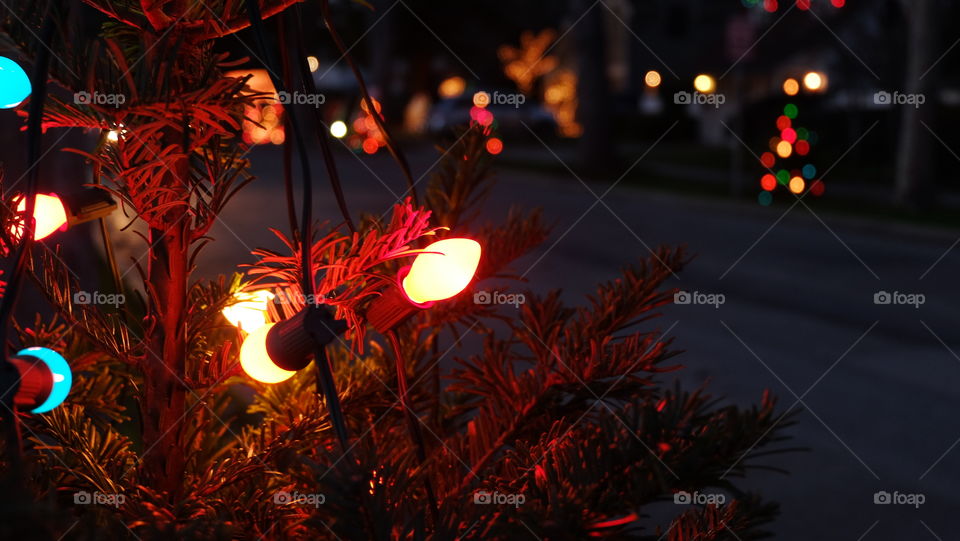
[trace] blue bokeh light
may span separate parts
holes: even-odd
[[[17,356],[32,356],[42,361],[50,370],[53,376],[53,384],[50,394],[42,404],[30,412],[34,413],[42,413],[50,411],[60,405],[68,395],[72,385],[72,372],[66,360],[58,353],[50,349],[42,347],[30,347],[17,352]]]

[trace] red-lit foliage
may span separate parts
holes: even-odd
[[[125,93],[130,99],[117,108],[52,101],[45,115],[46,128],[121,129],[119,141],[82,150],[102,170],[104,182],[147,227],[148,264],[138,267],[140,281],[124,286],[131,301],[119,309],[72,302],[80,287],[54,249],[39,248],[31,264],[32,277],[59,315],[16,327],[21,344],[54,346],[74,362],[75,387],[64,405],[47,414],[24,418],[26,478],[34,501],[3,502],[3,511],[25,517],[0,524],[11,537],[27,538],[38,530],[50,537],[168,539],[409,539],[512,539],[532,533],[542,539],[624,538],[645,530],[675,540],[696,539],[723,527],[746,540],[776,509],[752,496],[731,497],[725,505],[691,508],[660,524],[644,510],[682,490],[735,486],[726,474],[742,475],[759,456],[772,453],[790,422],[777,412],[770,396],[753,408],[722,407],[704,392],[664,387],[665,372],[678,369],[672,344],[650,321],[675,293],[664,283],[688,261],[682,250],[665,248],[638,258],[579,305],[568,305],[558,292],[523,288],[521,259],[539,247],[550,233],[539,212],[512,211],[501,224],[482,223],[477,216],[492,183],[486,135],[475,128],[446,149],[419,208],[402,201],[387,221],[373,214],[352,235],[324,225],[312,247],[317,289],[352,327],[344,341],[330,347],[337,387],[353,444],[351,456],[342,456],[311,368],[272,387],[245,379],[237,370],[237,333],[220,314],[238,288],[269,284],[299,299],[298,237],[282,235],[287,253],[261,250],[245,276],[200,281],[190,275],[209,228],[234,192],[249,181],[240,126],[246,101],[242,80],[221,76],[229,62],[206,41],[246,27],[242,1],[187,9],[185,2],[84,1],[109,19],[94,37],[69,27],[57,41],[53,77],[67,89]],[[423,427],[427,460],[421,461],[408,433],[391,356],[382,337],[364,334],[366,305],[428,235],[473,237],[485,247],[475,286],[524,295],[517,307],[477,303],[470,290],[419,315],[396,329],[410,387],[409,403]],[[21,21],[35,27],[48,2],[22,2],[0,22],[29,55],[34,46]],[[81,505],[77,492],[124,495],[120,506]],[[486,492],[525,497],[522,505],[481,505]],[[322,505],[297,505],[281,494],[323,495]],[[260,2],[265,16],[278,13],[293,1]],[[438,508],[428,509],[427,485],[434,489]]]

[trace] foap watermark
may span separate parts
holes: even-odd
[[[911,505],[918,508],[925,503],[926,499],[925,495],[920,493],[902,493],[895,491],[891,493],[882,490],[874,493],[873,498],[874,504],[879,505]]]
[[[921,293],[904,293],[897,291],[891,293],[886,291],[879,291],[874,294],[874,304],[881,305],[910,305],[917,309],[925,303],[925,295]]]
[[[698,291],[685,291],[681,290],[674,294],[674,303],[682,305],[710,305],[716,308],[725,303],[725,295],[721,293],[702,293]]]
[[[277,99],[280,104],[287,105],[309,105],[317,107],[325,103],[325,95],[321,93],[305,93],[297,91],[291,92],[281,91],[277,93]]]
[[[121,293],[111,294],[102,293],[97,291],[92,292],[82,291],[76,291],[73,296],[73,303],[77,305],[109,305],[117,307],[125,303],[125,295]]]
[[[679,91],[674,94],[674,103],[678,105],[709,105],[718,108],[725,103],[726,99],[724,94],[716,93],[711,93],[705,94],[697,91],[691,92],[683,91]]]
[[[273,302],[280,304],[287,304],[295,306],[308,306],[326,304],[329,302],[329,297],[325,295],[317,295],[313,294],[305,295],[299,291],[279,290],[275,295]]]
[[[726,500],[726,496],[721,493],[707,493],[679,491],[674,494],[674,503],[680,505],[723,505]]]
[[[278,505],[300,505],[311,506],[318,508],[325,503],[325,494],[313,493],[309,494],[305,493],[282,491],[277,491],[273,497],[273,502]]]
[[[73,498],[76,505],[101,505],[112,506],[117,508],[125,503],[125,495],[118,493],[103,493],[96,491],[92,493],[85,491],[75,492]]]
[[[502,93],[498,91],[494,91],[491,95],[489,102],[496,105],[509,105],[518,108],[526,102],[526,96],[521,93]]]
[[[474,293],[474,303],[480,305],[512,305],[516,308],[525,303],[525,295],[521,293],[506,293],[495,291],[479,291]]]
[[[512,505],[517,508],[521,505],[525,503],[525,494],[510,494],[497,492],[481,491],[476,491],[473,497],[474,503],[480,505]]]
[[[874,104],[884,106],[893,105],[908,105],[918,108],[926,103],[926,96],[920,93],[912,94],[902,93],[898,91],[891,92],[885,91],[879,91],[874,94]]]
[[[92,93],[84,90],[74,93],[74,103],[78,105],[93,105],[118,107],[122,105],[126,102],[126,96],[121,93],[103,93],[96,91]]]

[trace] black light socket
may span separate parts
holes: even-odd
[[[300,370],[308,365],[317,348],[328,344],[347,330],[346,321],[335,319],[331,310],[325,308],[308,306],[292,317],[276,324],[271,328],[266,337],[266,350],[273,363],[284,370],[293,371]]]

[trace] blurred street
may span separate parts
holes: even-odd
[[[673,284],[692,293],[725,295],[721,306],[690,305],[666,306],[663,317],[650,323],[676,339],[676,347],[686,351],[678,358],[688,369],[678,373],[689,390],[709,381],[710,392],[742,405],[756,402],[765,388],[779,396],[781,407],[801,412],[785,446],[811,449],[769,459],[790,474],[756,471],[745,483],[779,499],[783,513],[774,526],[779,539],[810,539],[812,524],[831,524],[831,539],[919,539],[941,537],[952,523],[952,482],[960,473],[960,452],[956,450],[960,427],[955,421],[960,370],[955,278],[960,256],[956,232],[823,214],[805,200],[790,207],[769,207],[653,192],[620,185],[602,197],[612,181],[582,183],[577,177],[498,168],[498,184],[486,206],[486,219],[499,219],[514,205],[526,208],[543,207],[548,221],[555,224],[552,236],[538,251],[515,265],[539,292],[562,287],[568,302],[578,303],[598,282],[614,278],[614,269],[648,255],[648,247],[685,244],[695,259]],[[254,172],[263,175],[229,205],[199,266],[203,276],[236,271],[240,254],[260,245],[277,247],[266,227],[285,228],[282,182],[277,178],[280,150],[256,150]],[[350,209],[388,209],[405,185],[387,154],[359,157],[337,152]],[[926,494],[926,502],[918,509],[904,505],[876,506],[872,496],[878,491]],[[317,176],[316,216],[337,220],[339,214],[324,177]],[[926,302],[918,307],[874,304],[875,293],[923,294]],[[416,178],[429,169],[439,155],[425,145],[408,152]],[[479,284],[493,290],[498,284]]]

